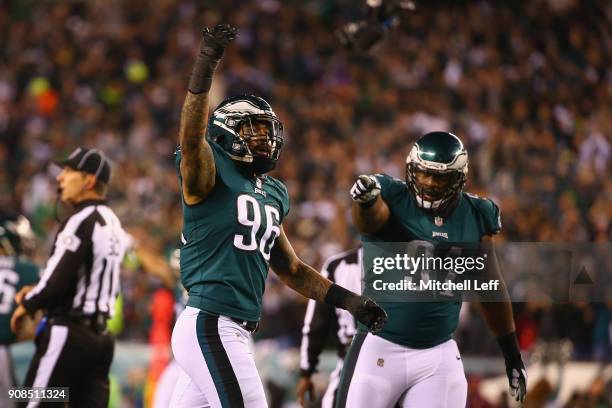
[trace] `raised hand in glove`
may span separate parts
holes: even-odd
[[[220,59],[227,45],[237,37],[238,29],[228,24],[220,24],[211,29],[207,28],[203,29],[200,52],[210,57]]]
[[[347,310],[361,323],[368,327],[369,331],[373,334],[377,334],[381,330],[388,319],[386,312],[370,298],[358,295],[336,284],[332,284],[327,293],[325,298],[325,302],[333,306]]]
[[[227,45],[236,38],[238,32],[236,28],[228,24],[220,24],[211,29],[207,28],[203,28],[200,50],[193,68],[189,84],[189,91],[194,94],[197,94],[209,91],[211,86],[213,73],[220,60]]]
[[[374,204],[375,200],[380,194],[381,186],[378,180],[373,175],[360,175],[352,187],[350,193],[353,200],[363,207],[368,207]]]

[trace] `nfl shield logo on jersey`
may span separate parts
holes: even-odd
[[[435,225],[439,227],[443,225],[443,218],[442,218],[438,216],[437,215],[434,219],[434,221]]]
[[[262,179],[258,178],[255,181],[255,183],[254,192],[263,196],[264,197],[268,196],[267,195],[266,191],[263,188],[263,183]]]

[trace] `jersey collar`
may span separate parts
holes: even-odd
[[[103,199],[90,199],[82,201],[75,205],[75,210],[79,211],[80,210],[88,206],[93,205],[105,205],[107,204],[107,200]]]

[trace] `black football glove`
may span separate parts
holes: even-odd
[[[516,333],[513,332],[498,338],[497,340],[503,353],[506,367],[506,372],[509,382],[510,394],[514,397],[516,401],[524,402],[527,391],[527,373],[524,365],[521,356]]]
[[[372,22],[368,20],[361,20],[348,23],[336,31],[335,33],[340,43],[351,51],[362,53],[366,53],[372,49],[373,47],[381,42],[387,33],[388,29],[384,25]]]
[[[381,190],[381,186],[377,178],[371,175],[360,175],[352,187],[350,193],[353,200],[362,206],[367,207],[373,205],[376,199],[380,194]]]
[[[369,331],[374,334],[378,333],[381,330],[388,319],[386,312],[370,298],[361,296],[334,283],[330,287],[324,299],[325,303],[347,310],[361,323],[368,327]]]
[[[345,25],[336,31],[336,35],[342,45],[352,51],[359,53],[367,53],[371,51],[384,40],[389,31],[400,24],[400,14],[407,10],[411,11],[415,11],[415,5],[413,1],[403,0],[379,0],[377,1],[367,1],[367,17],[362,20],[350,22]]]
[[[516,401],[524,402],[526,394],[527,382],[527,373],[523,363],[520,359],[515,362],[506,361],[506,371],[509,381],[510,395],[514,397]]]
[[[207,28],[203,29],[200,53],[204,54],[212,58],[220,59],[227,45],[237,37],[238,29],[228,24],[220,24],[211,29]]]
[[[373,334],[376,334],[381,331],[388,319],[387,313],[377,304],[372,299],[363,296],[359,296],[354,303],[348,310],[352,313],[356,320],[368,327],[369,331]]]
[[[229,24],[220,24],[211,29],[207,28],[203,29],[200,51],[196,59],[189,82],[189,91],[194,94],[198,94],[209,91],[212,83],[212,76],[220,60],[227,45],[237,37],[237,29]]]

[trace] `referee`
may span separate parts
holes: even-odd
[[[51,255],[37,285],[23,288],[16,296],[18,307],[11,318],[11,327],[14,332],[19,328],[22,319],[40,309],[46,310],[46,324],[38,329],[35,353],[26,376],[25,387],[69,387],[70,407],[107,407],[109,395],[108,375],[114,352],[114,339],[106,330],[106,320],[113,315],[115,301],[120,289],[119,273],[127,241],[127,237],[117,217],[107,204],[105,198],[111,171],[108,159],[95,149],[77,148],[65,161],[55,163],[63,168],[58,177],[60,200],[74,208],[74,212],[61,225],[55,238]],[[31,400],[27,407],[35,407],[39,404]]]
[[[309,300],[302,330],[303,336],[300,351],[300,377],[296,391],[296,397],[302,407],[308,406],[305,400],[306,393],[310,393],[310,398],[314,401],[314,388],[311,378],[312,374],[317,371],[319,357],[325,346],[329,335],[333,333],[337,336],[338,352],[338,359],[335,370],[331,373],[328,386],[321,402],[321,408],[328,408],[334,407],[336,391],[338,387],[340,373],[346,351],[356,331],[355,319],[349,312],[326,304]],[[356,293],[361,293],[361,268],[362,248],[358,247],[332,256],[323,264],[321,274],[335,283]]]

